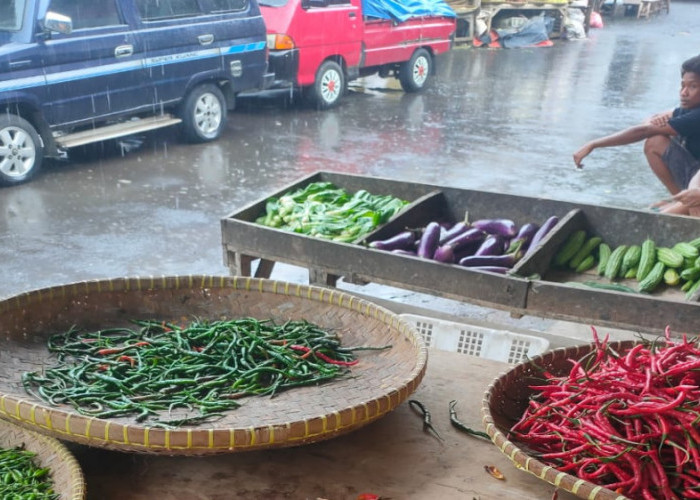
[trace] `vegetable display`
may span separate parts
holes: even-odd
[[[653,293],[663,284],[669,287],[677,287],[686,294],[687,300],[697,300],[695,293],[700,287],[700,238],[689,241],[682,241],[670,246],[660,246],[652,238],[646,238],[642,243],[622,243],[613,248],[599,236],[590,234],[583,229],[572,232],[555,253],[551,264],[556,268],[566,268],[581,273],[597,266],[597,274],[604,277],[612,285],[617,285],[617,281],[627,279],[637,279],[636,290],[625,285],[608,287],[608,289],[631,292]],[[604,283],[589,280],[583,283],[603,289]]]
[[[107,417],[130,416],[138,421],[151,420],[154,426],[174,427],[206,421],[239,406],[238,398],[254,395],[274,395],[289,388],[319,384],[347,374],[350,367],[359,362],[354,353],[358,350],[381,349],[367,346],[343,347],[339,336],[306,321],[290,321],[278,326],[270,320],[242,319],[214,321],[195,321],[181,327],[174,324],[155,321],[133,321],[139,329],[117,328],[88,332],[74,329],[49,337],[48,349],[58,357],[56,365],[37,372],[24,372],[22,379],[26,391],[52,405],[68,404],[84,415],[102,418]]]
[[[572,361],[569,373],[561,377],[543,371],[544,383],[530,387],[536,391],[522,417],[511,429],[510,438],[526,445],[536,458],[558,469],[622,494],[632,499],[676,499],[700,498],[700,430],[700,348],[698,338],[684,338],[674,342],[667,327],[665,340],[642,341],[622,352],[615,352],[609,345],[607,337],[601,340],[593,328],[594,349],[582,359]]]
[[[0,448],[0,498],[5,499],[59,500],[60,495],[54,491],[49,467],[40,467],[36,462],[36,453],[18,447],[16,448]]]
[[[559,219],[555,216],[551,216],[541,225],[530,221],[518,227],[514,221],[504,218],[480,219],[472,222],[462,221],[453,224],[437,220],[430,221],[423,227],[403,230],[387,239],[371,241],[368,246],[375,249],[389,251],[397,254],[417,257],[447,264],[454,264],[479,270],[503,274],[508,271],[555,227]]]
[[[256,219],[256,223],[306,235],[341,242],[352,242],[367,234],[402,210],[410,202],[388,195],[375,195],[361,189],[352,195],[329,182],[313,182],[302,188],[286,193],[278,198],[268,198],[264,215]]]

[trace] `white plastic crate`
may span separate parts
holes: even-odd
[[[408,314],[399,315],[415,326],[428,347],[471,355],[498,361],[515,364],[545,352],[549,347],[549,341],[543,338],[496,329]]]

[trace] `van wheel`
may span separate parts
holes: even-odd
[[[186,139],[190,142],[198,143],[212,141],[220,136],[225,126],[227,113],[226,101],[220,89],[215,84],[203,84],[193,89],[185,99],[180,116],[183,121],[183,131]]]
[[[428,86],[429,82],[429,78],[433,71],[433,60],[431,55],[427,50],[420,48],[415,51],[409,60],[401,65],[399,72],[399,80],[402,87],[405,92],[417,92],[422,90]]]
[[[309,101],[319,109],[328,109],[337,105],[345,91],[345,85],[346,85],[344,73],[340,65],[333,61],[326,61],[321,65],[317,71],[315,80],[313,85],[307,89]]]
[[[10,114],[0,115],[0,185],[10,186],[28,181],[36,175],[40,169],[43,158],[43,144],[39,135],[31,123],[18,116]]]

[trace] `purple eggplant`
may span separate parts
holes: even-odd
[[[537,246],[548,233],[556,226],[560,219],[556,216],[550,216],[540,228],[534,235],[531,240],[527,251],[525,255],[532,253]]]
[[[458,264],[467,267],[473,267],[494,266],[512,268],[518,258],[513,254],[503,254],[501,255],[475,255],[466,257],[460,260]]]
[[[453,248],[449,245],[442,245],[437,248],[433,256],[433,260],[444,263],[455,263],[455,256]]]
[[[525,223],[519,230],[515,237],[510,240],[506,253],[510,253],[521,250],[526,250],[531,240],[539,229],[539,225],[534,223]]]
[[[399,249],[407,250],[413,247],[415,236],[412,231],[404,231],[394,236],[384,240],[377,240],[369,243],[369,247],[372,248],[389,251]]]
[[[492,234],[487,237],[486,238],[476,251],[474,255],[478,256],[482,256],[499,255],[503,254],[505,241],[503,237],[499,235]]]
[[[468,228],[467,230],[444,243],[444,245],[448,245],[452,247],[454,251],[458,251],[470,244],[484,241],[487,235],[481,230],[477,228]]]
[[[439,243],[440,245],[444,245],[445,243],[463,233],[469,229],[469,226],[463,222],[458,222],[448,229],[442,231]]]
[[[439,243],[441,225],[435,221],[431,222],[424,228],[417,251],[417,255],[423,258],[432,259],[436,250],[437,250]]]
[[[483,219],[472,222],[470,226],[478,228],[489,234],[494,234],[502,236],[506,238],[511,238],[515,236],[517,232],[517,227],[513,220],[500,218],[498,219]]]

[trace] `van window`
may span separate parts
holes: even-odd
[[[209,3],[211,12],[222,12],[244,10],[247,6],[249,0],[209,0]]]
[[[122,24],[117,9],[115,0],[52,0],[50,4],[49,10],[61,14],[71,17],[74,29],[93,28],[105,26],[117,25]]]
[[[17,31],[21,29],[22,25],[22,15],[25,9],[25,0],[0,0],[0,31]]]
[[[155,20],[190,16],[199,14],[201,11],[196,0],[137,0],[137,5],[140,15],[143,20]]]

